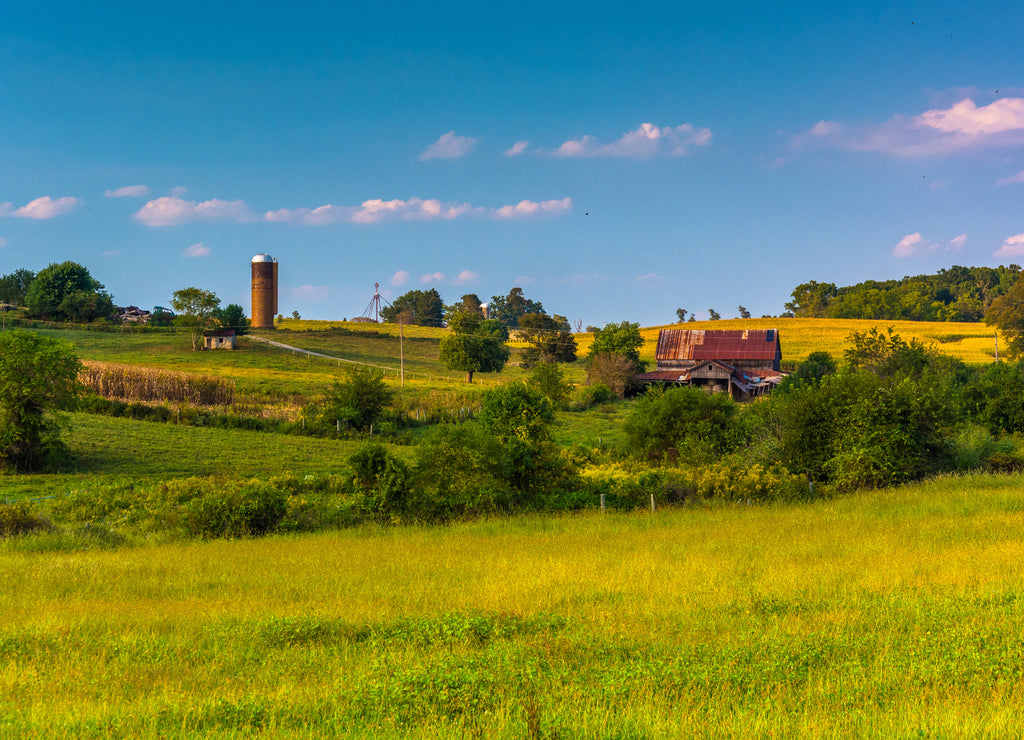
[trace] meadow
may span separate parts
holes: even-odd
[[[362,526],[335,531],[228,540],[66,538],[55,548],[43,534],[0,539],[0,737],[523,737],[536,738],[815,737],[1003,737],[1023,735],[1024,657],[1019,637],[1024,627],[1024,477],[979,474],[790,505],[695,504],[646,511],[514,516],[432,526]],[[0,475],[0,499],[43,499],[43,508],[72,491],[133,481],[144,485],[193,476],[227,479],[336,473],[364,438],[328,439],[74,414],[65,435],[75,467],[58,475]],[[341,365],[246,341],[238,352],[190,352],[187,335],[60,331],[84,360],[215,377],[234,384],[237,405],[295,410],[342,374]],[[889,327],[972,364],[990,363],[995,351],[990,328],[977,324],[767,319],[676,325],[672,328],[779,328],[786,365],[824,348],[840,358],[850,332]],[[397,368],[396,327],[289,321],[266,337],[340,359]],[[494,383],[524,377],[518,366],[467,388],[437,361],[438,330],[409,328],[404,347],[408,377],[386,376],[406,405],[432,397],[459,404]],[[617,401],[557,417],[551,433],[563,447],[615,448],[633,401]],[[643,356],[652,361],[658,326],[646,329]],[[389,443],[392,454],[409,461],[414,447]],[[580,355],[586,355],[589,337],[579,335]],[[568,374],[582,383],[579,363]]]
[[[1019,476],[951,478],[799,506],[680,508],[651,513],[527,516],[424,528],[364,528],[321,534],[39,555],[7,541],[0,551],[0,735],[7,737],[530,737],[654,738],[699,737],[1012,737],[1024,731],[1020,714],[1024,668],[1021,651],[1024,500]]]

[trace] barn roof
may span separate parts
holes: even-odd
[[[724,330],[662,329],[659,334],[655,360],[774,360],[780,353],[779,331],[772,329]]]

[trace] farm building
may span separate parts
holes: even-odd
[[[785,375],[780,372],[781,346],[778,331],[773,329],[749,330],[702,330],[666,329],[660,331],[656,352],[656,370],[636,376],[637,382],[705,388],[711,392],[727,392],[738,401],[751,400],[772,391]]]
[[[236,349],[236,331],[233,329],[224,329],[222,330],[206,332],[204,335],[204,349],[228,349],[232,350]]]

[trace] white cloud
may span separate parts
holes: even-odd
[[[492,216],[499,219],[508,219],[540,215],[564,213],[572,208],[572,199],[567,197],[560,200],[551,200],[539,202],[524,200],[514,205],[506,205],[494,210]]]
[[[469,153],[477,143],[478,139],[458,135],[452,130],[443,135],[420,155],[419,160],[424,161],[435,158],[446,159],[453,159],[462,157]]]
[[[125,186],[114,189],[109,189],[105,191],[105,197],[110,198],[133,197],[141,197],[149,195],[151,191],[150,187],[145,185],[134,185],[132,186]]]
[[[634,284],[642,284],[662,280],[663,278],[659,275],[655,273],[645,273],[647,274],[639,275],[633,279]]]
[[[511,157],[518,156],[525,152],[530,142],[521,140],[514,143],[513,146],[504,152],[504,156]]]
[[[424,284],[443,283],[445,279],[444,273],[436,272],[431,274],[425,274],[420,276],[419,281]]]
[[[201,243],[197,243],[190,246],[183,251],[183,254],[187,257],[191,258],[206,257],[211,253],[211,249],[207,246]]]
[[[0,249],[1,249],[5,248],[8,244],[9,243],[8,239],[4,237],[0,237]]]
[[[691,148],[709,145],[713,134],[709,128],[697,128],[688,123],[673,127],[659,127],[651,123],[642,123],[637,129],[625,133],[615,142],[601,146],[593,136],[586,135],[579,139],[565,141],[554,153],[557,157],[596,157],[600,156],[638,158],[647,158],[657,156],[682,156],[690,153]]]
[[[171,196],[178,197],[184,197],[188,192],[188,188],[184,186],[175,186],[169,191]]]
[[[102,251],[101,256],[105,258],[111,258],[119,256],[120,254],[119,250],[107,250],[103,252]]]
[[[1024,170],[1014,175],[998,179],[996,183],[999,186],[1024,183]]]
[[[988,147],[1024,147],[1024,98],[1003,98],[980,108],[968,97],[946,109],[931,109],[915,116],[896,115],[886,122],[851,126],[833,121],[821,121],[806,132],[793,138],[791,142],[796,147],[824,145],[857,152],[878,152],[901,156],[933,156]]]
[[[962,234],[953,238],[950,242],[953,251],[957,251],[961,250],[966,243],[968,238],[968,234]]]
[[[474,282],[478,280],[479,276],[478,274],[468,270],[463,270],[451,281],[456,285],[461,285]]]
[[[913,233],[902,238],[892,251],[893,256],[897,258],[904,258],[913,256],[923,243],[923,236],[919,233]]]
[[[0,203],[0,217],[7,217],[28,218],[36,220],[46,220],[69,213],[82,203],[81,199],[74,197],[63,197],[55,199],[48,196],[43,196],[32,201],[20,208],[14,208],[13,204],[9,202]]]
[[[534,277],[528,276],[520,276],[513,281],[514,285],[522,286],[527,285],[532,285],[535,281]]]
[[[1008,237],[1000,248],[992,255],[997,258],[1012,258],[1024,256],[1024,233]]]
[[[253,217],[245,203],[241,200],[229,201],[214,199],[202,202],[186,201],[177,197],[164,196],[148,202],[133,216],[135,220],[148,226],[157,227],[176,225],[201,220],[242,222],[252,220]]]
[[[315,302],[321,302],[327,299],[330,294],[330,288],[327,286],[316,286],[309,284],[304,284],[290,290],[292,296],[304,300]]]
[[[400,287],[408,283],[411,276],[407,271],[399,270],[391,277],[390,282],[392,286]]]

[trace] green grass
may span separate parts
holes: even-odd
[[[23,542],[0,546],[0,734],[6,737],[471,737],[1016,737],[1024,730],[1019,712],[1024,674],[1019,642],[1024,615],[1022,479],[983,477],[955,478],[803,506],[678,509],[651,514],[524,517],[441,527],[355,530],[312,536],[168,545],[66,554],[33,552]]]
[[[28,475],[0,474],[0,499],[17,499],[64,494],[73,489],[127,479],[143,482],[193,476],[264,477],[286,473],[303,474],[336,472],[363,440],[335,440],[268,433],[173,425],[74,413],[63,437],[72,452],[74,470],[65,473]],[[400,456],[411,455],[410,448],[398,446],[393,449]]]

